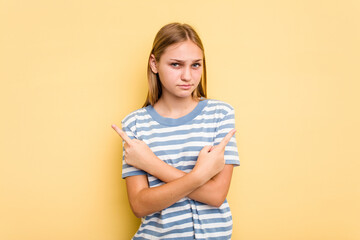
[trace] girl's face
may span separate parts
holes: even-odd
[[[160,58],[159,62],[156,62],[153,54],[150,59],[150,65],[153,72],[159,74],[160,81],[162,85],[162,97],[188,98],[192,98],[192,93],[197,87],[200,82],[203,69],[203,57],[202,50],[194,43],[190,40],[185,41],[168,46]]]

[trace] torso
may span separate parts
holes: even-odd
[[[223,120],[233,113],[231,106],[225,103],[214,100],[204,100],[199,102],[193,110],[184,116],[175,119],[163,117],[151,106],[138,110],[128,115],[123,121],[123,127],[127,134],[145,142],[158,157],[167,163],[185,172],[190,172],[196,163],[197,157],[201,149],[206,145],[215,145],[222,139],[223,135],[218,131],[225,132],[230,131],[234,122],[227,123]],[[193,200],[189,198],[185,197],[166,209],[149,215],[142,219],[142,224],[133,239],[160,239],[167,238],[196,239],[205,239],[216,236],[222,240],[231,238],[232,228],[232,218],[229,206],[226,200],[219,208],[213,207]],[[228,149],[225,153],[226,164],[239,164],[236,142],[230,143]],[[145,173],[124,163],[123,168],[123,177]],[[155,187],[164,184],[162,181],[148,174],[147,175],[149,187]],[[229,119],[235,119],[231,115]]]

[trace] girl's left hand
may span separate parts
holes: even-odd
[[[113,123],[112,127],[120,136],[125,142],[124,147],[125,152],[125,156],[124,159],[126,163],[139,169],[143,170],[147,172],[151,172],[150,168],[153,163],[154,163],[154,159],[158,159],[157,158],[156,156],[146,144],[146,143],[140,140],[136,139],[131,139],[126,135],[127,134],[114,124]]]

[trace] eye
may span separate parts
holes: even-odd
[[[171,63],[170,65],[174,67],[179,67],[180,66],[179,63]]]
[[[194,66],[192,67],[198,68],[202,65],[200,63],[196,63],[192,65]]]

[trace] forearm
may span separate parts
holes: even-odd
[[[232,171],[232,166],[224,168],[224,155],[225,147],[235,132],[235,130],[231,130],[217,146],[204,146],[199,153],[193,171],[198,171],[204,182],[192,189],[192,191],[186,193],[190,198],[214,206],[220,206],[225,199],[230,184]],[[171,183],[187,176],[187,174],[167,164],[157,157],[143,141],[128,139],[126,144],[124,144],[125,150],[125,159],[126,163],[135,167],[141,169],[166,183]],[[204,189],[200,189],[196,193],[196,189],[203,185],[205,184]]]
[[[186,196],[192,199],[209,205],[218,207],[222,204],[226,197],[228,191],[229,183],[222,178],[226,174],[232,174],[232,165],[231,167],[231,173],[229,169],[225,169],[201,186],[197,188],[188,195]],[[149,168],[149,173],[164,182],[169,183],[173,181],[188,174],[164,162],[159,159],[154,159],[153,164],[153,168]]]
[[[160,211],[170,206],[189,194],[199,187],[205,183],[204,178],[200,175],[194,172],[190,173],[178,178],[175,180],[160,186],[151,188],[147,186],[142,185],[139,189],[134,190],[133,186],[139,186],[138,177],[139,176],[129,177],[126,179],[129,198],[131,207],[134,213],[138,217],[142,217],[150,214],[156,212]]]

